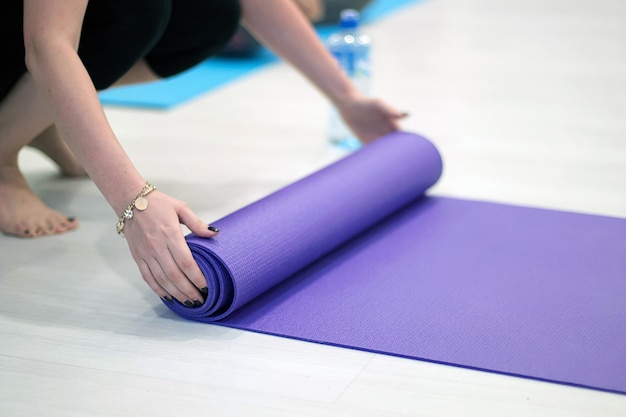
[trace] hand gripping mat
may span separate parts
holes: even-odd
[[[388,135],[340,161],[227,216],[213,224],[221,229],[219,236],[210,240],[188,235],[188,243],[207,280],[209,295],[204,305],[193,310],[175,302],[165,304],[184,318],[281,336],[428,361],[626,394],[626,219],[613,218],[423,195],[438,179],[443,168],[439,153],[427,139],[404,131]]]

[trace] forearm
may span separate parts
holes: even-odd
[[[337,105],[349,100],[360,93],[345,74],[341,71],[338,65],[326,49],[311,25],[291,0],[241,0],[243,12],[243,23],[259,40],[297,68],[326,96]]]
[[[121,211],[141,188],[143,184],[143,179],[134,167],[118,142],[109,125],[92,82],[77,53],[80,26],[86,2],[76,1],[71,6],[50,1],[45,3],[35,2],[25,2],[25,33],[26,65],[44,101],[48,104],[51,120],[57,127],[67,143],[116,212]]]
[[[96,184],[114,210],[118,213],[128,204],[128,200],[140,190],[143,184],[143,179],[134,167],[111,130],[94,88],[87,74],[75,53],[58,51],[53,58],[42,52],[29,58],[28,68],[50,108],[54,122],[65,141],[83,165],[89,175]],[[62,61],[64,65],[59,65],[58,61]]]

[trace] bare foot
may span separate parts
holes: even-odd
[[[30,142],[28,146],[39,150],[47,156],[58,165],[62,175],[68,177],[83,177],[87,175],[83,167],[59,135],[54,125],[48,128]]]
[[[52,209],[46,206],[31,190],[16,165],[0,167],[0,231],[6,234],[27,238],[31,238],[64,233],[78,227],[78,221]]]

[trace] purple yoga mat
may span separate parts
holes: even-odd
[[[210,294],[204,306],[190,310],[177,302],[165,304],[184,318],[293,338],[626,394],[626,220],[622,219],[454,199],[423,196],[426,190],[438,180],[442,166],[439,153],[427,139],[405,132],[389,135],[336,163],[214,223],[223,231],[214,240],[188,235],[188,243],[207,279]]]

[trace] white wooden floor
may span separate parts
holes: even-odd
[[[60,180],[51,164],[34,152],[25,152],[21,161],[34,187],[49,204],[81,219],[81,229],[65,236],[29,241],[0,236],[0,416],[168,416],[175,415],[254,416],[626,416],[626,397],[593,391],[331,347],[182,321],[170,313],[143,283],[123,241],[114,233],[115,215],[88,180]],[[374,91],[413,116],[403,126],[432,138],[442,152],[447,168],[434,194],[626,217],[626,2],[619,0],[427,0],[368,27],[376,40]],[[161,188],[186,201],[209,222],[316,169],[338,155],[327,148],[324,139],[326,102],[289,67],[277,65],[172,111],[158,112],[112,108],[107,111],[118,135],[146,177]]]

